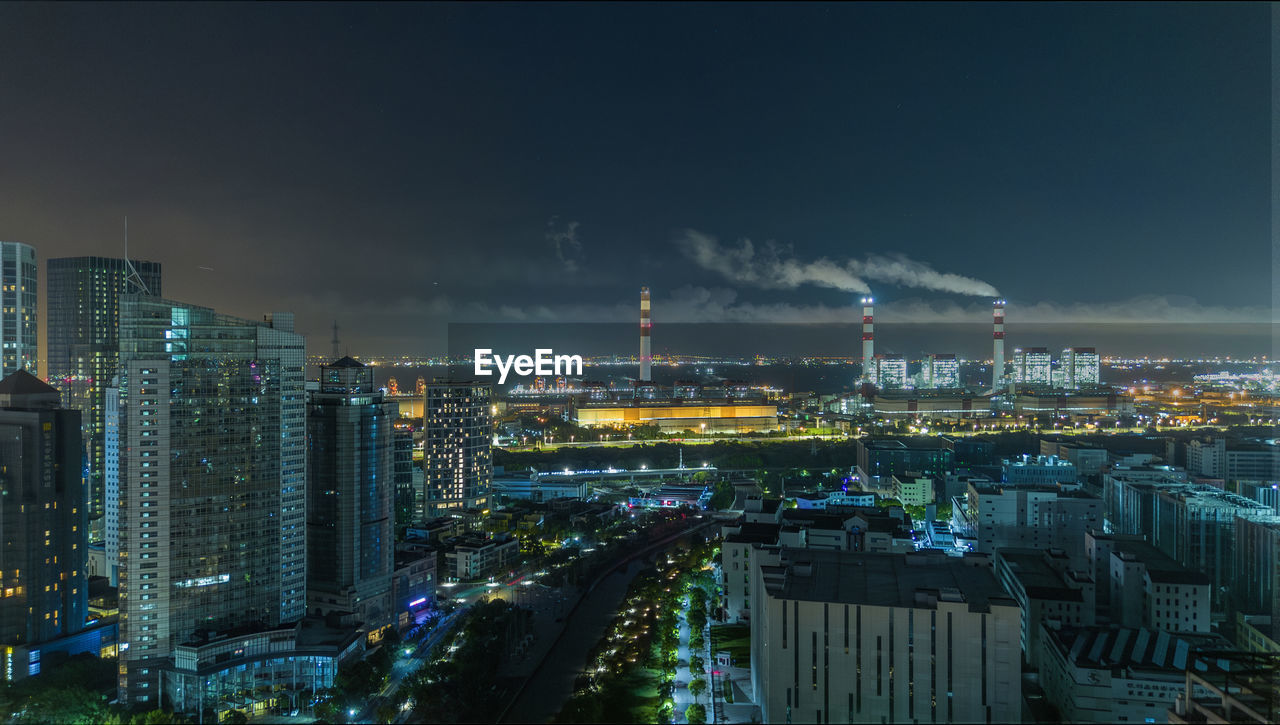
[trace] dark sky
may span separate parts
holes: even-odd
[[[883,303],[882,320],[987,319],[988,286],[1036,319],[1226,321],[1270,316],[1270,13],[1265,4],[834,4],[317,4],[4,4],[0,5],[0,239],[32,243],[41,257],[120,253],[122,216],[129,215],[132,254],[164,263],[166,295],[252,318],[270,309],[294,309],[315,350],[326,350],[332,319],[354,353],[418,353],[438,349],[445,322],[486,320],[633,320],[638,286],[653,287],[656,320],[841,317],[862,291],[827,275],[841,269],[866,283]],[[955,285],[920,281],[922,272],[958,275]]]

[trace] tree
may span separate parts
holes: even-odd
[[[248,723],[248,717],[242,710],[236,709],[228,712],[221,722],[230,723],[237,725],[243,725]]]
[[[690,682],[688,686],[688,690],[691,696],[695,698],[695,703],[699,701],[701,696],[705,693],[708,687],[707,681],[703,678],[699,677],[695,677]]]
[[[685,714],[686,721],[691,725],[703,725],[706,721],[706,710],[705,706],[696,703],[691,705],[686,709]]]
[[[705,666],[705,661],[700,655],[690,655],[688,667],[691,675],[698,675],[702,674]]]

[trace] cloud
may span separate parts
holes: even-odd
[[[824,257],[808,263],[793,258],[791,248],[768,242],[758,248],[750,239],[741,239],[737,246],[721,245],[714,237],[688,228],[676,238],[676,246],[699,267],[717,273],[729,280],[766,289],[794,289],[807,285],[830,288],[853,293],[870,293],[868,281],[889,283],[895,286],[985,297],[998,296],[997,288],[983,281],[953,273],[937,271],[925,263],[912,260],[901,254],[883,255],[873,254],[862,260],[851,259],[836,261]]]
[[[572,273],[578,271],[579,266],[576,257],[581,257],[582,245],[576,234],[580,223],[576,221],[570,221],[561,229],[558,224],[558,216],[553,216],[548,222],[545,237],[555,251],[556,256],[563,266],[564,271]]]

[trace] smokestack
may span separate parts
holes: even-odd
[[[1004,377],[1005,364],[1004,345],[1004,309],[1007,302],[1003,299],[996,299],[993,303],[993,361],[992,384],[993,390],[999,391]]]
[[[651,329],[650,310],[650,292],[648,287],[641,287],[640,326],[640,357],[639,382],[649,382],[651,378],[651,350],[650,333]]]
[[[863,330],[862,334],[863,378],[865,382],[875,383],[874,331],[873,314],[874,298],[865,296],[861,301],[863,306]]]

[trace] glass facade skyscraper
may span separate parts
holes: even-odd
[[[62,392],[64,406],[81,411],[87,468],[90,540],[96,542],[104,539],[105,484],[105,391],[116,374],[119,357],[118,329],[120,295],[141,292],[129,280],[129,264],[123,259],[89,256],[49,259],[46,265],[48,376]],[[132,265],[149,295],[161,296],[161,264],[134,260]]]
[[[120,701],[155,706],[163,672],[172,667],[175,648],[209,641],[216,633],[256,631],[300,619],[305,613],[305,500],[306,446],[303,336],[294,333],[292,314],[273,314],[264,323],[234,318],[206,308],[133,293],[120,297],[119,471]]]
[[[309,394],[307,417],[308,466],[307,492],[308,610],[311,614],[350,613],[369,631],[392,624],[391,580],[394,563],[394,491],[392,427],[399,406],[383,400],[383,393],[374,387],[372,369],[348,357],[321,367],[320,390]]]
[[[37,361],[38,349],[37,304],[37,271],[35,250],[26,244],[0,241],[0,379],[17,370],[23,369],[34,375],[38,375]]]

